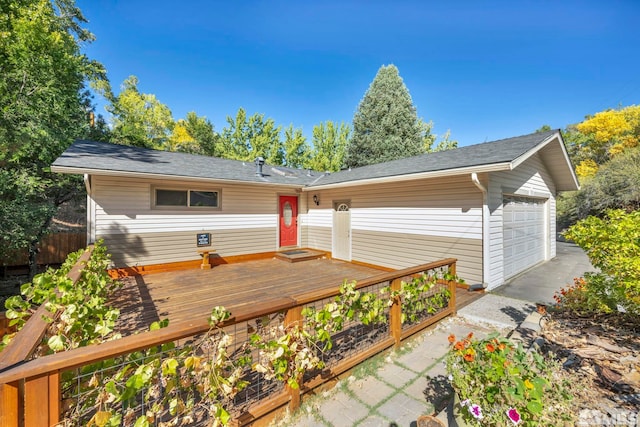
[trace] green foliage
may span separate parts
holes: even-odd
[[[345,166],[350,167],[363,166],[416,155],[424,152],[423,130],[408,90],[394,65],[381,67],[360,103],[353,119],[353,136],[347,148],[345,158]]]
[[[123,82],[120,93],[116,96],[108,92],[104,93],[110,103],[106,108],[108,112],[112,114],[113,122],[113,127],[111,135],[112,142],[120,144],[142,147],[167,150],[171,148],[169,138],[174,125],[172,114],[169,108],[163,104],[152,94],[141,93],[138,88],[138,77],[131,75]]]
[[[471,332],[465,339],[459,340],[453,335],[448,336],[451,347],[446,360],[447,368],[453,388],[461,401],[461,407],[454,408],[472,425],[503,426],[514,424],[525,426],[562,425],[575,417],[575,412],[571,406],[572,399],[570,382],[557,375],[561,368],[558,362],[544,357],[535,351],[525,351],[521,345],[516,345],[510,341],[495,334],[481,340],[474,339]]]
[[[302,128],[294,128],[292,124],[284,130],[284,149],[286,166],[293,168],[301,168],[306,166],[310,159],[310,149],[302,132]]]
[[[195,112],[188,112],[186,117],[183,122],[188,133],[193,139],[197,147],[194,153],[198,154],[202,154],[210,156],[217,156],[216,147],[219,142],[219,135],[215,132],[213,124],[205,117],[198,116]]]
[[[601,166],[593,177],[584,183],[582,190],[575,197],[575,214],[579,220],[591,215],[602,217],[608,209],[622,209],[631,211],[640,209],[640,147],[629,148],[629,149],[613,158]]]
[[[450,131],[448,130],[441,138],[434,148],[434,144],[436,143],[437,135],[432,133],[433,123],[432,121],[426,122],[420,119],[420,125],[422,130],[423,150],[428,153],[432,152],[445,151],[451,149],[457,148],[458,144],[458,141],[450,139]]]
[[[386,309],[393,301],[387,298],[378,298],[377,295],[356,290],[356,281],[344,281],[340,288],[340,293],[332,302],[327,304],[320,310],[310,307],[305,308],[302,313],[305,319],[305,325],[312,331],[318,342],[324,343],[324,350],[332,349],[332,335],[344,329],[345,323],[356,320],[366,325],[387,324],[387,316]],[[382,291],[388,295],[388,291]]]
[[[287,329],[282,326],[268,329],[266,333],[252,335],[251,344],[259,349],[259,360],[253,364],[253,369],[264,375],[267,380],[274,379],[285,382],[293,389],[299,389],[299,382],[305,372],[324,367],[323,363],[317,355],[316,346],[314,338],[297,325],[290,325]]]
[[[586,272],[585,277],[575,278],[573,284],[562,288],[554,294],[554,299],[556,303],[554,310],[574,316],[591,316],[595,314],[608,314],[613,311],[612,307],[616,307],[616,300],[612,298],[608,289],[607,280],[606,276],[598,275],[594,275]]]
[[[324,171],[334,172],[338,171],[342,168],[344,161],[345,150],[349,140],[351,130],[348,124],[342,123],[338,124],[331,121],[327,121],[314,126],[313,131],[313,146],[310,158],[305,164],[306,167],[316,171],[326,172]]]
[[[21,288],[21,296],[13,296],[5,301],[6,314],[11,326],[15,325],[18,331],[23,327],[27,320],[41,304],[46,303],[47,311],[51,314],[46,318],[50,325],[43,340],[47,343],[49,351],[56,352],[92,344],[117,337],[112,332],[120,311],[109,307],[107,298],[120,285],[109,277],[106,271],[109,261],[105,246],[99,241],[95,246],[91,256],[84,266],[79,281],[75,284],[66,276],[85,250],[83,250],[69,255],[61,267],[57,270],[50,269],[46,272],[36,276],[31,283],[24,284]],[[4,348],[15,334],[5,336],[0,348]],[[54,312],[60,311],[58,318],[54,318]],[[48,351],[44,349],[41,353]]]
[[[408,282],[402,281],[400,291],[392,291],[388,288],[391,298],[400,298],[402,306],[402,314],[401,323],[417,323],[424,314],[434,314],[448,305],[451,294],[448,288],[440,286],[436,288],[438,281],[444,279],[444,274],[438,274],[428,275],[425,272]],[[454,280],[453,277],[446,280]]]
[[[399,298],[400,294],[392,296],[388,289],[382,289],[379,294],[356,290],[356,282],[344,282],[340,289],[340,295],[320,310],[309,308],[303,309],[304,329],[298,324],[271,326],[269,317],[257,322],[257,330],[247,342],[232,345],[233,338],[222,328],[231,315],[224,307],[213,307],[209,321],[211,329],[203,336],[191,339],[178,349],[172,342],[82,368],[82,378],[74,372],[65,373],[63,388],[72,390],[72,395],[79,396],[78,401],[66,415],[66,420],[76,424],[86,422],[86,414],[93,414],[87,425],[105,426],[130,425],[150,425],[160,419],[172,425],[196,423],[208,417],[216,425],[225,425],[231,420],[230,407],[236,394],[248,386],[246,379],[252,370],[266,380],[282,381],[292,388],[299,388],[304,373],[325,367],[318,355],[331,346],[331,335],[342,330],[349,321],[373,326],[387,323],[387,308]],[[421,280],[416,280],[414,287],[422,289],[421,295],[415,294],[410,298],[426,300],[423,311],[430,312],[430,307],[446,304],[441,298],[446,294],[433,292],[432,286],[422,287]],[[168,320],[152,324],[150,330],[168,326]],[[452,275],[446,273],[438,275],[444,280],[454,280]],[[406,304],[416,304],[407,296]],[[408,284],[403,295],[409,295]],[[145,408],[143,414],[138,410],[141,406]]]
[[[604,218],[589,217],[577,223],[566,232],[565,236],[575,242],[586,251],[593,266],[599,269],[600,273],[588,275],[585,291],[590,292],[611,310],[616,310],[620,307],[629,312],[636,314],[640,312],[640,226],[640,211],[628,213],[622,210],[609,210]]]
[[[258,157],[263,157],[268,165],[282,165],[284,161],[284,152],[280,136],[281,127],[276,125],[272,118],[265,119],[264,115],[256,113],[248,118],[244,109],[240,108],[237,113],[235,119],[228,115],[227,120],[228,126],[222,129],[220,157],[252,162]]]
[[[236,394],[248,385],[242,377],[250,361],[248,357],[232,357],[229,350],[233,339],[220,327],[222,322],[230,317],[230,313],[222,307],[213,307],[209,321],[211,328],[204,336],[180,348],[171,343],[126,355],[123,361],[108,360],[87,368],[93,373],[85,383],[77,384],[72,382],[69,386],[76,387],[75,393],[81,396],[73,411],[67,414],[67,421],[80,422],[86,412],[95,413],[87,425],[105,426],[132,425],[140,426],[155,425],[154,420],[162,419],[175,425],[183,425],[199,421],[199,417],[208,416],[215,425],[227,425],[231,417],[228,410]],[[168,320],[151,324],[150,330],[155,330],[168,326]],[[136,413],[135,407],[141,404],[147,409],[142,414]]]
[[[101,81],[103,86],[107,86],[104,68],[81,53],[80,44],[93,41],[93,35],[80,26],[86,22],[73,0],[58,0],[53,7],[50,0],[7,0],[2,3],[0,18],[0,115],[0,209],[0,257],[7,256],[12,249],[30,249],[30,262],[35,268],[36,244],[44,234],[57,207],[79,192],[81,182],[78,178],[51,174],[48,167],[76,138],[86,136],[89,131],[88,113],[91,109],[91,99],[86,89],[87,83]]]

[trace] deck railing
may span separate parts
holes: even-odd
[[[88,382],[83,376],[83,367],[109,360],[108,367],[117,366],[132,354],[169,343],[179,346],[210,331],[208,319],[194,319],[190,321],[171,324],[164,328],[125,337],[116,340],[29,360],[28,352],[11,352],[5,355],[6,348],[0,355],[0,426],[54,426],[63,420],[65,409],[71,407],[80,396],[78,387],[62,387],[62,378],[66,384]],[[405,338],[455,313],[456,281],[440,279],[434,291],[449,289],[446,305],[432,313],[425,313],[412,323],[402,323],[402,303],[398,298],[386,309],[387,324],[372,327],[353,321],[346,323],[341,331],[333,335],[334,347],[320,355],[326,364],[322,371],[304,374],[299,390],[283,386],[276,381],[270,382],[252,372],[249,386],[235,397],[233,417],[236,424],[243,425],[287,404],[292,410],[299,406],[302,394],[355,366],[370,357],[401,342]],[[250,332],[267,319],[272,324],[287,326],[295,323],[304,327],[304,307],[320,308],[340,294],[337,287],[296,295],[284,296],[276,301],[255,304],[235,311],[222,325],[238,346],[249,339]],[[438,271],[447,271],[455,277],[456,259],[452,258],[408,268],[380,274],[357,283],[356,288],[362,292],[378,293],[389,285],[391,290],[400,290],[402,283],[424,273],[431,275]],[[24,328],[14,339],[19,340]]]

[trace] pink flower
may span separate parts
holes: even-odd
[[[508,417],[513,423],[515,425],[519,424],[521,420],[521,417],[516,408],[510,408],[506,412]]]
[[[471,404],[469,408],[470,413],[477,419],[479,420],[483,419],[483,416],[482,411],[480,406],[476,404]]]
[[[462,401],[461,400],[460,405],[463,407],[467,406],[468,404],[469,406],[470,400],[468,399],[466,399]]]

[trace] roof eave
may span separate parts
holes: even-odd
[[[557,191],[575,191],[580,189],[580,186],[572,164],[565,146],[561,133],[558,131],[553,134],[530,150],[520,156],[511,162],[510,170],[513,170],[531,157],[545,148],[554,142],[557,142],[557,146],[561,153],[566,166],[565,173],[560,173],[564,176],[558,176],[558,173],[554,174],[554,179]]]
[[[436,171],[422,172],[416,173],[375,178],[369,178],[357,180],[351,180],[330,184],[318,184],[304,187],[303,192],[331,189],[348,187],[355,185],[369,185],[409,181],[422,179],[444,177],[468,174],[473,172],[480,173],[493,172],[509,170],[511,163],[496,163],[488,165],[474,166]]]
[[[259,185],[268,186],[287,187],[299,189],[305,185],[300,183],[278,183],[266,181],[262,182],[243,180],[224,179],[175,175],[158,174],[141,172],[122,171],[94,169],[52,165],[51,171],[56,173],[77,174],[134,178],[151,179],[159,179],[175,181],[181,181],[206,182],[226,184],[236,184]]]

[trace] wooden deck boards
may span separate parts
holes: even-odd
[[[223,306],[232,312],[239,307],[330,287],[337,287],[345,280],[360,280],[379,274],[382,270],[330,259],[317,259],[294,263],[273,259],[267,259],[233,264],[216,265],[211,269],[196,269],[168,272],[131,277],[124,280],[125,284],[114,300],[114,304],[122,311],[117,329],[124,335],[146,329],[152,322],[167,318],[172,322],[207,317],[214,306]],[[480,294],[460,289],[457,293],[458,306],[464,305],[471,299],[476,299]]]

